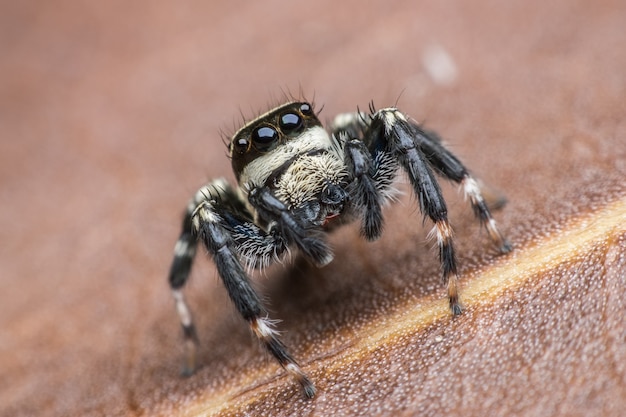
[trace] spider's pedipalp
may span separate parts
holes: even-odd
[[[271,220],[276,221],[276,226],[289,243],[295,245],[310,259],[314,261],[317,265],[322,266],[331,262],[333,258],[332,252],[325,242],[318,236],[310,231],[302,224],[298,220],[288,209],[285,204],[272,195],[268,188],[261,187],[250,190],[249,197],[250,202],[266,221]]]

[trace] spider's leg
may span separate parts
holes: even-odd
[[[419,201],[421,212],[435,223],[434,233],[436,234],[443,280],[447,287],[450,308],[455,316],[463,312],[458,298],[457,277],[457,263],[454,249],[452,229],[448,221],[447,208],[440,189],[433,172],[421,150],[415,142],[413,129],[402,113],[394,108],[377,110],[371,117],[372,121],[369,129],[365,135],[365,140],[371,147],[384,148],[384,152],[390,153],[407,172],[410,182]]]
[[[303,254],[320,266],[326,265],[332,261],[333,255],[330,249],[321,237],[321,232],[313,228],[308,228],[296,219],[284,203],[274,196],[267,187],[259,187],[251,189],[248,196],[250,202],[255,208],[261,217],[269,223],[286,239],[288,244],[295,244],[303,253]]]
[[[371,241],[379,238],[382,232],[383,225],[382,206],[382,197],[374,177],[375,173],[372,155],[362,140],[358,139],[351,139],[347,137],[347,133],[342,131],[338,134],[341,136],[340,140],[344,145],[344,158],[349,171],[355,180],[356,189],[353,197],[356,201],[356,205],[363,213],[363,219],[361,229],[361,234],[367,239]]]
[[[491,214],[488,206],[481,192],[479,184],[469,173],[462,163],[449,151],[443,146],[440,139],[436,133],[422,129],[421,127],[414,123],[409,123],[414,132],[415,141],[418,146],[432,167],[445,178],[449,179],[461,185],[465,194],[469,199],[473,210],[476,216],[487,231],[490,238],[502,253],[506,253],[511,251],[512,247],[497,227],[496,223]]]
[[[248,323],[253,332],[282,367],[300,383],[307,397],[313,397],[315,393],[315,388],[312,382],[295,361],[278,337],[278,333],[274,330],[272,321],[267,317],[267,313],[249,280],[238,257],[238,244],[230,229],[232,225],[224,218],[233,214],[226,211],[221,211],[217,209],[222,207],[219,202],[203,201],[196,209],[192,217],[192,225],[198,237],[205,245],[212,257],[230,298],[241,315]],[[256,230],[249,226],[248,231]]]
[[[223,225],[232,233],[238,247],[238,251],[250,267],[259,267],[266,266],[272,260],[278,257],[286,250],[286,246],[279,236],[274,233],[267,234],[252,223],[247,221],[251,216],[231,186],[223,179],[217,179],[200,188],[189,202],[183,218],[182,230],[174,250],[174,258],[170,269],[169,278],[170,286],[183,331],[183,335],[185,343],[185,359],[182,373],[187,376],[192,374],[196,367],[196,355],[198,340],[196,328],[193,322],[191,311],[186,301],[182,290],[188,279],[197,247],[197,236],[192,224],[192,218],[196,209],[199,205],[209,201],[220,210],[226,220]]]
[[[370,121],[370,116],[364,112],[356,111],[358,112],[343,113],[336,115],[332,122],[330,123],[329,127],[333,135],[341,141],[343,139],[339,137],[344,135],[345,138],[362,138],[364,133],[367,128]]]
[[[174,255],[169,274],[169,282],[183,331],[185,343],[185,362],[182,371],[183,375],[190,375],[194,372],[196,365],[196,354],[198,342],[197,334],[190,310],[184,296],[182,290],[188,279],[197,247],[197,239],[192,228],[192,215],[198,205],[227,184],[221,179],[206,185],[200,189],[190,201],[184,214],[181,233],[174,248]]]

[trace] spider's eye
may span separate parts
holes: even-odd
[[[262,126],[257,128],[252,132],[251,137],[254,144],[257,150],[262,151],[266,150],[278,139],[279,135],[277,131],[272,127],[266,126]]]
[[[303,115],[311,115],[313,112],[310,104],[306,103],[302,103],[300,106],[300,110]]]
[[[302,127],[303,123],[302,118],[298,114],[292,113],[284,113],[280,118],[279,124],[282,131],[286,133],[292,132],[298,130]]]
[[[242,138],[239,138],[231,144],[233,150],[240,154],[244,153],[248,150],[249,146],[249,142],[246,138],[240,137]]]

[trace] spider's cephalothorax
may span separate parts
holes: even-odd
[[[328,133],[323,127],[310,104],[305,102],[288,102],[264,114],[247,124],[234,134],[229,146],[232,165],[239,185],[236,189],[220,178],[202,187],[188,204],[170,273],[170,283],[182,325],[187,349],[184,373],[190,374],[194,371],[197,337],[189,309],[181,291],[188,277],[199,240],[203,243],[212,257],[230,298],[254,333],[285,370],[301,384],[307,397],[314,396],[316,388],[285,348],[245,272],[246,268],[262,268],[294,247],[317,265],[326,265],[334,257],[324,238],[324,232],[356,219],[361,220],[361,234],[368,240],[379,238],[383,226],[382,205],[393,196],[392,183],[400,167],[406,172],[423,214],[433,221],[444,283],[447,287],[450,308],[455,315],[462,313],[457,290],[457,267],[446,205],[433,172],[461,185],[476,215],[501,252],[510,252],[510,246],[499,231],[481,194],[479,185],[457,158],[444,147],[436,134],[421,127],[395,108],[343,114],[335,118]]]

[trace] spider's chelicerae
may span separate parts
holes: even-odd
[[[509,252],[511,247],[496,226],[477,182],[458,159],[444,147],[436,134],[421,127],[396,108],[388,108],[337,115],[330,127],[330,133],[323,127],[310,103],[293,101],[279,106],[246,124],[234,134],[229,145],[229,152],[238,187],[233,187],[223,179],[217,179],[200,188],[187,206],[181,234],[176,244],[169,280],[184,333],[186,349],[185,374],[193,373],[198,340],[190,312],[181,290],[188,278],[198,241],[203,243],[212,257],[230,298],[253,332],[280,365],[300,383],[307,397],[315,396],[315,387],[282,343],[246,273],[246,268],[261,268],[280,258],[291,248],[296,248],[317,266],[327,265],[334,256],[325,239],[325,233],[351,221],[360,220],[362,237],[371,241],[380,237],[383,227],[382,205],[393,196],[392,183],[400,167],[406,172],[423,214],[434,222],[433,232],[438,246],[443,280],[447,288],[450,309],[455,316],[462,312],[457,289],[457,265],[446,205],[434,172],[461,185],[477,217],[501,252]]]

